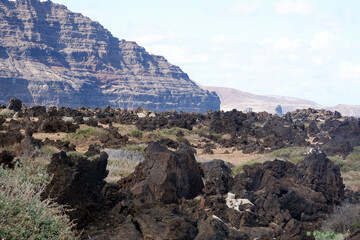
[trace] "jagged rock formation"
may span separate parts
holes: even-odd
[[[199,88],[179,67],[172,65],[163,57],[149,54],[146,50],[135,43],[117,39],[101,25],[78,13],[71,12],[63,5],[55,4],[50,1],[42,2],[38,0],[20,0],[14,1],[2,0],[0,6],[0,103],[6,103],[8,98],[15,97],[22,99],[25,103],[37,105],[49,105],[77,107],[81,106],[96,107],[103,107],[107,105],[123,108],[132,108],[141,107],[155,111],[174,110],[192,112],[204,112],[208,110],[218,110],[220,106],[220,100],[216,94]]]

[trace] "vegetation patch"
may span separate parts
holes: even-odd
[[[143,137],[143,131],[137,130],[133,130],[130,132],[130,136],[131,136],[138,139],[142,139]]]
[[[12,110],[8,109],[4,109],[0,111],[0,116],[5,117],[11,117],[16,113]]]
[[[78,129],[75,133],[71,133],[66,136],[63,140],[65,141],[69,141],[73,144],[77,146],[87,146],[98,141],[103,136],[107,134],[106,131],[100,128],[90,127],[82,129]]]
[[[42,154],[46,156],[46,157],[50,157],[54,154],[60,151],[58,150],[60,149],[55,148],[57,147],[49,146],[43,146],[41,149]]]
[[[33,162],[25,161],[22,168],[18,167],[12,171],[8,172],[0,167],[0,235],[2,239],[66,239],[76,239],[71,231],[72,225],[67,216],[63,214],[62,207],[51,203],[49,200],[41,201],[40,195],[45,185],[51,180],[45,171],[45,167]]]
[[[242,164],[237,165],[233,170],[233,175],[235,175],[239,174],[243,172],[243,167],[246,165],[252,165],[256,163],[262,163],[266,161],[271,161],[275,159],[277,159],[291,162],[295,164],[296,164],[305,159],[305,157],[304,153],[308,151],[309,149],[310,148],[300,147],[291,147],[287,148],[283,148],[261,156],[250,160]]]
[[[68,152],[65,154],[69,157],[73,157],[71,156],[77,157],[86,158],[85,154],[80,152],[75,151],[71,151],[69,152]]]

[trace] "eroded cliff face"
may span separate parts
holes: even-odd
[[[16,97],[31,105],[51,105],[77,107],[81,106],[102,107],[109,105],[113,107],[128,108],[142,107],[155,111],[177,110],[190,112],[194,111],[201,112],[220,109],[220,101],[217,95],[201,89],[178,67],[171,64],[163,57],[149,54],[146,50],[135,43],[117,39],[101,25],[80,14],[69,11],[65,6],[48,1],[43,3],[38,0],[19,0],[15,1],[1,0],[0,5],[0,103],[6,103],[8,98]]]

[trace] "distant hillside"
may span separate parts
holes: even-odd
[[[114,36],[100,24],[80,14],[69,11],[65,6],[48,1],[30,0],[18,0],[14,1],[0,0],[0,103],[6,104],[8,99],[14,97],[21,99],[30,106],[37,105],[78,107],[82,106],[95,107],[103,107],[107,105],[117,108],[135,108],[140,107],[155,111],[175,110],[189,112],[205,112],[209,110],[218,110],[220,106],[220,101],[217,95],[201,89],[178,67],[169,63],[164,57],[149,54],[145,49],[134,42],[120,40]]]
[[[216,92],[220,98],[221,102],[221,109],[226,111],[234,109],[234,108],[239,110],[244,111],[250,108],[254,111],[258,112],[265,111],[271,113],[275,113],[275,109],[277,105],[282,105],[283,112],[292,111],[297,109],[312,108],[321,108],[321,105],[317,104],[313,102],[301,99],[296,98],[276,96],[260,95],[253,94],[244,92],[236,89],[218,87],[200,86],[207,90]]]
[[[341,113],[342,115],[347,116],[351,116],[360,117],[360,106],[358,105],[351,105],[339,104],[333,107],[327,107],[325,108],[332,111],[336,111],[335,110]]]
[[[333,111],[337,111],[346,116],[360,116],[360,105],[347,105],[341,104],[331,107],[327,107],[323,106],[311,101],[302,99],[289,97],[269,95],[258,95],[245,92],[235,89],[229,88],[206,86],[198,85],[203,88],[207,90],[216,92],[220,98],[221,102],[221,110],[228,111],[234,109],[246,111],[251,107],[252,111],[258,112],[265,111],[271,113],[275,113],[275,109],[277,105],[281,105],[284,113],[289,111],[293,111],[297,109],[304,109],[308,108],[325,109]]]

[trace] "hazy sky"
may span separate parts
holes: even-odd
[[[104,25],[115,37],[136,42],[152,54],[162,55],[172,63],[178,66],[189,75],[191,79],[203,85],[207,85],[229,87],[256,94],[271,94],[304,98],[324,105],[347,104],[360,104],[360,0],[224,0],[133,0],[129,1],[109,0],[53,0],[53,2],[63,3],[72,11],[79,12]]]

